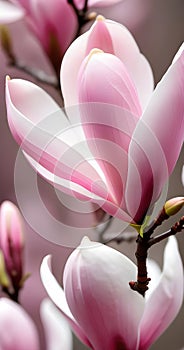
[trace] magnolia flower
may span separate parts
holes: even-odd
[[[0,20],[6,23],[11,21],[20,19],[25,14],[29,26],[32,31],[39,40],[45,51],[49,57],[57,73],[59,71],[62,58],[69,45],[74,39],[78,29],[78,22],[77,17],[72,7],[67,0],[47,0],[47,3],[43,0],[10,0],[13,4],[7,3],[3,1],[0,1],[0,7],[3,10],[0,15]],[[121,0],[89,0],[88,4],[88,8],[94,7],[113,5]],[[83,0],[76,0],[75,4],[79,10],[83,8],[85,1]]]
[[[0,298],[0,350],[38,350],[40,349],[38,333],[36,328],[31,318],[21,306],[14,302],[10,300],[5,298]],[[46,343],[46,350],[72,350],[72,336],[71,331],[65,319],[50,300],[44,299],[41,304],[40,313],[43,325],[45,331]]]
[[[0,248],[2,251],[4,257],[6,269],[7,272],[12,281],[14,287],[19,288],[20,286],[21,280],[23,276],[23,259],[24,240],[22,224],[22,218],[20,213],[18,209],[14,204],[9,201],[2,202],[0,209]]]
[[[19,79],[7,79],[6,92],[7,113],[10,128],[15,139],[24,151],[26,157],[34,168],[51,183],[63,191],[80,199],[87,199],[96,203],[106,212],[125,221],[140,224],[144,221],[147,212],[157,200],[168,177],[175,165],[180,152],[184,137],[183,89],[184,83],[183,65],[184,54],[182,46],[170,67],[153,93],[153,79],[150,67],[146,59],[140,52],[131,34],[123,25],[99,17],[90,30],[76,40],[66,52],[61,69],[61,84],[68,118],[50,96],[37,86],[27,81]]]
[[[79,247],[72,252],[65,266],[63,280],[64,288],[64,292],[51,272],[51,256],[44,257],[41,267],[41,277],[48,294],[52,300],[59,308],[70,324],[73,330],[83,343],[87,345],[92,349],[97,350],[105,349],[110,350],[122,349],[127,350],[147,350],[165,330],[174,319],[179,311],[183,300],[183,268],[175,237],[170,237],[166,246],[164,254],[164,264],[162,274],[155,262],[150,263],[151,269],[152,283],[149,291],[144,298],[136,292],[130,289],[129,284],[130,279],[135,280],[136,274],[136,267],[133,262],[119,252],[111,248],[84,238]]]

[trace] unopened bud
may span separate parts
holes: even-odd
[[[6,201],[1,205],[0,212],[0,246],[3,253],[7,273],[11,279],[13,284],[18,286],[19,282],[22,277],[23,267],[22,256],[24,245],[24,240],[22,226],[22,220],[21,215],[17,207],[13,203]]]
[[[172,216],[178,213],[180,210],[184,205],[184,197],[176,197],[174,198],[173,198],[167,201],[164,206],[165,212],[168,216]]]

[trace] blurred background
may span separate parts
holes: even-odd
[[[184,4],[183,0],[125,0],[120,4],[99,11],[105,16],[120,22],[127,26],[134,36],[142,52],[150,62],[154,73],[155,83],[158,82],[170,64],[177,50],[184,39]],[[54,271],[59,280],[62,281],[63,268],[68,256],[73,250],[69,247],[57,245],[46,240],[37,233],[25,222],[26,247],[25,252],[25,271],[32,273],[21,294],[21,303],[30,314],[37,324],[40,331],[42,349],[45,349],[43,332],[39,317],[39,308],[40,302],[45,295],[39,276],[39,268],[43,257],[48,254],[53,254]],[[15,162],[18,152],[18,147],[11,135],[7,123],[4,96],[4,82],[7,74],[13,78],[18,77],[27,79],[37,83],[32,77],[7,65],[6,58],[0,47],[0,157],[1,161],[0,182],[0,202],[7,199],[16,203],[16,198],[14,186],[14,170]],[[42,51],[39,44],[29,31],[23,20],[8,26],[13,37],[14,50],[17,56],[28,65],[45,70],[49,74],[53,74],[52,69]],[[184,318],[184,306],[175,321],[153,346],[151,350],[180,350],[184,345],[184,334],[183,330]],[[50,212],[58,218],[67,215],[51,186],[39,177],[38,182],[41,198]],[[34,213],[35,220],[42,220],[39,214],[39,208],[32,198],[32,190],[29,186],[29,178],[34,172],[25,161],[21,176],[22,193],[25,193],[27,210]],[[181,182],[181,172],[184,161],[184,153],[183,151],[169,182],[168,198],[183,195],[183,188]],[[114,242],[112,246],[129,255],[134,260],[135,244],[123,243],[117,246]],[[162,266],[163,243],[151,248],[150,255]],[[59,104],[61,103],[60,93],[51,87],[38,83],[52,95]],[[178,238],[181,254],[184,262],[184,240],[183,233],[179,233]],[[74,350],[86,349],[76,339]],[[164,228],[170,227],[171,221],[166,224]],[[160,127],[165,127],[160,120]],[[173,138],[178,136],[173,134]]]

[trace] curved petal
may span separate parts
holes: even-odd
[[[129,281],[136,278],[136,266],[126,257],[112,248],[103,245],[99,243],[91,242],[88,238],[84,238],[79,247],[70,256],[66,264],[64,272],[64,288],[69,306],[74,316],[87,335],[94,349],[99,350],[103,348],[107,350],[116,350],[118,347],[129,350],[135,350],[139,339],[138,328],[144,307],[144,299],[139,294],[132,291],[129,286]]]
[[[140,328],[140,343],[139,350],[144,350],[148,349],[151,344],[160,336],[171,323],[174,319],[178,313],[182,304],[183,300],[183,289],[184,285],[183,268],[182,261],[178,249],[176,238],[174,237],[170,237],[165,249],[164,256],[164,265],[162,274],[159,282],[156,287],[152,292],[146,303],[145,311],[142,318]]]
[[[102,52],[102,51],[94,49],[90,53],[86,58],[82,64],[79,71],[78,78],[78,88],[79,102],[82,103],[98,102],[103,103],[107,103],[111,105],[119,106],[131,112],[137,116],[140,116],[142,111],[137,94],[135,87],[122,61],[115,56],[111,54]]]
[[[166,181],[169,175],[172,171],[176,163],[184,140],[184,102],[183,98],[184,80],[184,51],[180,52],[180,57],[177,53],[177,58],[157,86],[154,92],[151,100],[147,108],[139,122],[132,137],[132,141],[130,145],[129,157],[130,161],[128,174],[129,180],[127,187],[127,203],[135,203],[135,193],[131,190],[137,187],[141,178],[142,187],[139,196],[140,209],[145,213],[149,206],[157,200]],[[136,180],[134,168],[131,164],[131,160],[136,165],[139,176]],[[140,220],[142,213],[138,213],[138,220]]]
[[[6,97],[8,120],[10,128],[14,137],[19,144],[29,162],[36,170],[40,174],[56,187],[69,194],[83,200],[87,198],[101,206],[105,203],[106,209],[110,215],[113,214],[121,218],[127,216],[116,202],[112,202],[112,196],[105,182],[98,165],[90,151],[81,126],[80,115],[80,105],[70,108],[70,120],[67,119],[64,113],[48,94],[34,84],[20,79],[8,80],[6,88]],[[127,133],[132,127],[132,122],[127,124]]]
[[[64,57],[61,68],[61,83],[64,100],[66,106],[74,105],[78,103],[77,92],[77,77],[79,69],[83,60],[92,48],[97,48],[109,53],[112,53],[118,57],[124,64],[135,85],[142,107],[145,107],[153,90],[153,75],[150,66],[145,57],[141,54],[135,41],[130,32],[125,27],[118,23],[108,20],[103,19],[100,15],[89,31],[82,35],[71,44]],[[75,63],[73,62],[75,57]]]
[[[74,318],[68,306],[64,292],[52,273],[51,268],[51,256],[46,256],[43,260],[41,265],[40,272],[42,282],[49,296],[53,302],[61,311],[69,323],[72,329],[79,339],[85,344],[89,346],[90,346],[90,344],[84,332],[77,322]]]
[[[1,0],[0,3],[0,24],[5,24],[17,21],[24,17],[25,13],[24,13],[23,9],[20,8],[12,4]]]
[[[90,159],[93,158],[88,150],[87,144],[81,131],[81,127],[78,123],[71,125],[63,112],[50,96],[40,88],[34,84],[20,79],[9,80],[8,78],[6,88],[6,97],[8,120],[11,131],[15,139],[26,153],[31,162],[31,157],[38,172],[41,168],[41,174],[45,176],[50,182],[49,174],[53,175],[52,181],[58,178],[66,180],[65,186],[70,194],[75,195],[75,190],[69,185],[73,183],[76,190],[83,196],[83,188],[87,190],[90,194],[89,198],[93,197],[93,192],[106,199],[106,193],[104,194],[103,182],[94,167],[90,162]],[[79,112],[76,106],[73,113],[76,117]],[[45,168],[45,172],[42,171]]]
[[[29,316],[21,306],[14,302],[10,300],[5,298],[1,298],[0,301],[0,348],[8,350],[13,350],[17,349],[22,350],[39,350],[39,340],[37,331],[35,326],[33,322]]]
[[[66,320],[63,316],[49,299],[44,299],[41,304],[40,311],[40,313],[45,332],[46,342],[46,349],[49,350],[61,350],[63,349],[68,350],[72,350],[73,348],[72,333],[68,324]]]
[[[127,154],[130,140],[138,119],[141,113],[141,109],[135,88],[123,64],[116,56],[94,49],[84,61],[80,69],[78,79],[78,86],[79,102],[86,104],[80,106],[82,124],[88,143],[93,155],[102,169],[105,176],[108,190],[111,194],[112,201],[116,203],[119,207],[124,208],[123,199],[124,190],[127,174]],[[113,157],[116,152],[117,156]]]

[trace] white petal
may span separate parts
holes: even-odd
[[[66,320],[62,314],[54,305],[49,299],[44,299],[41,304],[40,313],[45,332],[46,342],[46,346],[47,350],[72,350],[73,348],[72,333],[70,328]]]
[[[5,1],[0,1],[0,24],[4,24],[14,22],[21,19],[24,15],[25,14],[23,10],[21,8],[17,7],[16,6]]]
[[[184,283],[183,266],[181,258],[178,250],[177,241],[174,236],[170,237],[166,246],[164,254],[164,265],[162,274],[160,278],[159,282],[148,299],[146,303],[145,311],[142,318],[141,325],[140,346],[139,350],[146,350],[165,330],[172,322],[175,318],[179,311],[183,301],[183,293]]]
[[[66,299],[65,294],[62,288],[57,281],[52,273],[51,268],[51,256],[46,256],[43,260],[42,264],[41,265],[40,271],[42,282],[49,296],[56,306],[60,309],[62,313],[66,318],[70,324],[71,327],[79,339],[84,343],[89,346],[89,342],[85,334],[82,329],[77,323],[72,314],[68,306]]]

